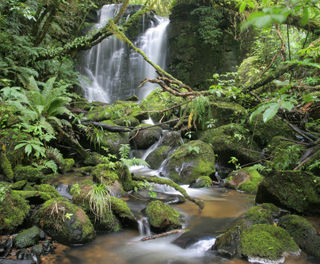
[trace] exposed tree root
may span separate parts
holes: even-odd
[[[167,185],[172,187],[178,191],[188,200],[196,204],[200,209],[201,211],[204,207],[204,205],[202,201],[200,200],[194,199],[188,195],[188,193],[179,185],[171,180],[167,179],[160,178],[155,176],[137,176],[133,175],[133,180],[141,181],[145,181],[153,183],[162,184]]]

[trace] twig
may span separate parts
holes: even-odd
[[[187,231],[186,229],[177,229],[179,230],[174,230],[159,234],[148,236],[141,239],[139,240],[142,241],[146,241],[155,239],[168,236],[179,233],[183,233]]]

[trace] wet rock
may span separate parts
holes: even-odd
[[[148,218],[152,230],[156,232],[162,232],[167,231],[172,229],[181,228],[180,215],[178,211],[172,208],[168,205],[160,201],[153,201],[148,204],[148,205],[146,209],[146,214]]]
[[[120,221],[123,227],[132,227],[136,228],[137,226],[137,222],[135,217],[131,210],[126,203],[126,202],[118,198],[112,196],[110,197],[111,209],[112,211],[115,215]]]
[[[226,180],[225,186],[229,188],[235,189],[249,193],[256,193],[258,188],[259,183],[263,180],[263,176],[253,167],[246,167],[248,168],[241,169],[234,171],[230,174]]]
[[[200,176],[209,176],[215,172],[215,168],[214,164],[215,160],[215,156],[211,146],[199,140],[191,141],[181,146],[173,152],[169,158],[164,172],[166,176],[170,178],[174,181],[178,183],[183,183],[190,184]]]
[[[159,127],[151,127],[153,128],[143,129],[142,130],[131,136],[133,136],[130,142],[132,146],[134,146],[135,149],[146,149],[153,145],[155,143],[160,139],[162,133],[162,129]],[[142,127],[145,126],[151,126],[149,125],[141,125]]]
[[[92,224],[90,220],[83,210],[79,207],[66,201],[62,198],[55,199],[49,200],[43,204],[33,217],[34,221],[48,234],[59,242],[67,244],[82,244],[90,241],[95,238],[95,232]]]
[[[310,255],[320,257],[320,237],[317,233],[316,229],[312,225],[312,224],[302,217],[297,215],[285,215],[279,219],[279,226],[285,229],[293,238],[300,248]]]
[[[268,224],[273,225],[274,219],[279,217],[281,213],[281,210],[272,204],[261,204],[261,205],[253,207],[235,221],[229,225],[226,229],[227,231],[217,237],[215,244],[213,247],[213,249],[217,250],[218,254],[223,256],[232,257],[237,256],[241,256],[239,245],[240,245],[240,239],[241,233],[249,227],[258,224]]]
[[[54,254],[55,250],[55,248],[50,240],[47,240],[43,242],[42,245],[42,253],[43,255]]]
[[[30,207],[27,201],[14,191],[10,190],[9,185],[4,183],[0,183],[0,187],[2,191],[2,198],[0,202],[0,233],[11,232],[15,230],[18,226],[22,224],[28,213],[30,209]]]
[[[17,259],[20,260],[33,260],[33,257],[31,252],[27,249],[22,249],[18,251],[17,254]]]
[[[45,181],[46,179],[45,175],[42,172],[39,168],[36,168],[31,166],[26,166],[19,165],[14,168],[15,178],[17,181],[26,180],[29,182],[36,183],[41,183]]]
[[[21,232],[14,238],[14,244],[16,248],[25,248],[33,246],[38,243],[38,242],[40,239],[40,235],[41,231],[38,227],[34,226]]]
[[[252,135],[250,133],[246,128],[239,124],[230,124],[221,126],[217,128],[209,129],[199,132],[199,138],[203,141],[212,145],[214,151],[218,156],[218,161],[224,164],[226,164],[230,161],[231,157],[237,157],[239,164],[244,164],[252,162],[261,159],[261,154],[260,150],[252,139]]]
[[[293,130],[289,127],[289,125],[280,119],[276,117],[272,119],[265,123],[264,123],[263,119],[262,114],[256,116],[249,125],[250,125],[250,129],[252,133],[254,141],[258,143],[260,147],[264,147],[268,145],[274,137],[279,136],[281,136],[287,138],[294,138],[295,134]]]
[[[99,165],[95,166],[91,173],[92,176],[94,181],[100,183],[102,183],[106,185],[111,185],[117,180],[119,180],[118,176],[114,171],[110,169],[109,164],[97,164]]]
[[[199,188],[208,187],[212,186],[212,181],[210,177],[206,176],[201,176],[203,177],[199,177],[195,182],[190,185],[191,188]]]
[[[266,151],[271,159],[267,162],[267,166],[275,170],[290,170],[295,168],[299,164],[299,160],[303,154],[304,150],[305,150],[305,146],[291,142],[282,140],[283,137],[279,136],[275,136],[272,140],[266,149]]]
[[[7,238],[9,239],[6,239],[4,243],[0,243],[0,257],[4,257],[4,258],[8,256],[10,253],[12,249],[13,245],[13,239],[11,238]]]
[[[261,224],[257,224],[250,227],[242,232],[240,238],[240,249],[241,255],[249,259],[253,260],[258,258],[260,259],[271,260],[275,261],[280,259],[287,253],[295,254],[299,252],[299,248],[287,231],[279,227],[273,225]]]
[[[144,200],[158,200],[163,202],[167,204],[177,204],[185,202],[185,200],[184,196],[177,194],[170,194],[162,192],[159,192],[155,190],[153,192],[157,195],[154,197],[150,197],[149,191],[143,190],[141,191],[135,192],[135,196]]]
[[[299,171],[274,171],[269,173],[259,185],[256,197],[256,202],[261,203],[268,202],[287,209],[301,213],[308,214],[320,214],[320,178],[313,175],[311,173]]]

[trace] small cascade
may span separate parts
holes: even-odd
[[[201,256],[205,254],[208,250],[210,250],[215,243],[216,242],[216,238],[210,238],[206,239],[200,240],[199,241],[189,247],[188,246],[188,250],[192,251],[194,254],[195,255]]]
[[[146,78],[152,78],[156,76],[155,70],[148,64],[144,60],[141,55],[131,50],[124,41],[119,40],[115,36],[111,36],[84,53],[82,59],[81,72],[84,76],[81,81],[85,97],[90,101],[99,101],[108,103],[112,103],[116,100],[124,100],[133,95],[137,95],[141,100],[153,89],[154,85],[150,84],[146,84],[142,88],[138,88],[140,82]],[[155,15],[150,27],[144,22],[142,28],[142,32],[134,42],[137,47],[144,51],[151,61],[164,68],[166,63],[166,48],[167,44],[166,29],[169,23],[169,19],[161,17]],[[108,20],[114,17],[118,12],[121,6],[120,4],[104,5],[98,13],[99,21],[93,28],[98,29],[104,26]]]
[[[140,236],[150,236],[151,234],[150,226],[148,221],[147,217],[143,217],[138,220],[138,224],[139,232]]]
[[[68,199],[68,200],[72,200],[72,195],[70,193],[70,189],[68,185],[64,184],[59,184],[56,188],[56,189],[61,196]]]

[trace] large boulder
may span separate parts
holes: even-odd
[[[167,131],[169,132],[165,132],[159,143],[158,147],[147,156],[146,160],[152,169],[158,169],[162,163],[170,154],[174,149],[182,145],[183,143],[180,133],[176,131]]]
[[[253,119],[249,124],[251,133],[252,133],[254,141],[258,143],[260,147],[264,147],[268,145],[274,137],[279,136],[281,136],[287,138],[294,138],[295,134],[294,132],[286,122],[277,117],[272,118],[272,119],[265,123],[263,120],[263,118],[262,114],[255,116]]]
[[[311,255],[318,257],[320,257],[320,236],[318,235],[316,230],[311,223],[307,221],[304,217],[296,215],[285,215],[279,219],[279,226],[285,229],[293,238],[302,250]]]
[[[16,181],[26,180],[29,182],[36,183],[40,183],[44,182],[47,178],[46,177],[39,168],[36,168],[32,166],[26,166],[19,165],[14,168],[15,177]]]
[[[75,205],[68,202],[62,198],[58,199],[53,199],[49,200],[43,204],[35,214],[33,218],[36,223],[48,234],[61,243],[68,244],[82,244],[90,241],[94,239],[96,234],[93,226],[90,220],[84,211],[79,207]]]
[[[136,149],[146,149],[153,145],[155,143],[160,139],[162,133],[162,129],[159,127],[154,127],[150,128],[142,129],[132,135],[130,143]],[[140,128],[145,126],[148,127],[151,125],[144,124],[137,127]]]
[[[184,144],[175,150],[169,158],[167,163],[165,167],[165,175],[170,178],[174,181],[178,183],[182,183],[189,184],[196,180],[199,176],[209,176],[215,173],[215,155],[212,148],[210,144],[207,144],[200,140],[195,140]]]
[[[14,231],[17,227],[21,225],[26,218],[29,212],[30,207],[27,201],[18,194],[10,189],[8,184],[0,182],[0,233],[10,232]]]
[[[307,214],[320,214],[320,178],[315,176],[311,173],[299,171],[274,171],[269,173],[259,185],[256,197],[256,202],[259,203],[269,202],[281,207],[289,209],[296,212]]]
[[[249,262],[253,262],[265,260],[266,262],[270,261],[276,261],[282,259],[285,254],[296,254],[299,252],[299,248],[295,242],[285,230],[279,227],[273,225],[261,224],[257,224],[250,227],[242,232],[240,238],[240,251],[242,256],[248,258]]]
[[[227,231],[217,237],[215,244],[213,247],[213,249],[217,250],[218,254],[223,256],[232,257],[237,256],[241,257],[240,244],[240,238],[242,231],[254,225],[259,224],[270,224],[270,225],[274,223],[274,219],[280,217],[280,209],[272,204],[261,204],[261,205],[250,208],[247,212],[242,215],[232,223],[226,228]]]
[[[173,229],[180,228],[181,226],[180,216],[179,212],[168,205],[160,201],[153,201],[148,204],[148,205],[146,209],[146,214],[148,218],[151,227],[154,231],[158,232],[162,232]]]
[[[296,144],[292,142],[283,140],[281,136],[277,136],[272,139],[266,150],[270,157],[270,159],[267,163],[270,168],[277,170],[290,170],[295,168],[299,164],[299,160],[303,154],[306,147],[300,144]]]
[[[231,123],[231,124],[221,126],[217,128],[209,129],[199,132],[199,138],[203,141],[211,144],[213,148],[215,153],[218,154],[218,161],[222,163],[228,163],[231,159],[231,157],[236,157],[241,164],[245,163],[249,163],[260,159],[261,157],[260,149],[258,147],[252,139],[252,134],[244,127],[240,124]]]
[[[208,187],[212,186],[212,181],[210,177],[206,176],[202,176],[200,177],[194,182],[189,186],[192,188],[201,188]]]

